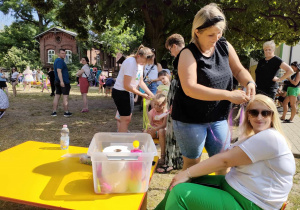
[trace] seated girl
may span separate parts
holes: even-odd
[[[163,165],[165,162],[165,137],[166,129],[165,131],[166,126],[166,122],[167,116],[162,116],[167,110],[166,111],[167,100],[165,95],[161,94],[157,94],[153,100],[154,108],[153,108],[148,112],[148,116],[150,124],[149,128],[145,131],[148,133],[153,137],[151,138],[158,138],[161,149],[161,158],[158,162],[159,165]]]
[[[293,176],[295,173],[295,161],[282,130],[276,106],[271,98],[258,94],[249,103],[246,108],[244,121],[241,126],[242,130],[242,139],[235,143],[225,152],[213,156],[208,159],[182,171],[174,177],[164,199],[155,209],[269,209],[280,209],[283,204],[287,199],[293,184]],[[210,176],[206,174],[231,167],[227,175]],[[192,183],[184,183],[188,181]]]

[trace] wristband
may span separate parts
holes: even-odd
[[[257,87],[256,83],[253,81],[248,81],[247,85],[246,86],[248,86],[248,84],[252,83],[253,85],[254,83],[255,87]]]

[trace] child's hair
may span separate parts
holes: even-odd
[[[157,94],[156,96],[155,94],[154,103],[156,101],[162,103],[162,104],[166,104],[167,103],[167,99],[165,95],[163,94]]]
[[[163,76],[168,76],[168,72],[164,70],[163,70],[158,73],[158,77]]]

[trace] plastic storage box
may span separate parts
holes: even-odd
[[[142,193],[148,190],[149,181],[153,158],[158,154],[152,138],[149,134],[145,133],[96,133],[91,142],[87,154],[91,156],[93,172],[94,189],[95,193],[101,194],[116,193]],[[130,152],[133,148],[133,141],[139,140],[139,149],[143,151],[140,153],[134,153]],[[108,153],[107,150],[111,150]]]

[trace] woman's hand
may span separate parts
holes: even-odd
[[[142,94],[142,97],[148,100],[152,99],[150,98],[152,97],[146,94]]]
[[[241,104],[249,101],[250,100],[250,96],[247,95],[246,92],[245,92],[241,90],[233,90],[235,91],[231,91],[230,94],[230,98],[228,100],[233,103],[236,104]]]
[[[188,181],[189,179],[187,172],[187,170],[183,171],[182,171],[177,174],[172,180],[170,186],[170,191],[178,184],[183,183]]]
[[[276,76],[271,80],[274,82],[279,82],[279,78]]]
[[[249,99],[253,98],[253,97],[256,93],[256,89],[255,84],[251,83],[249,83],[246,87],[246,95],[249,97],[251,98]]]

